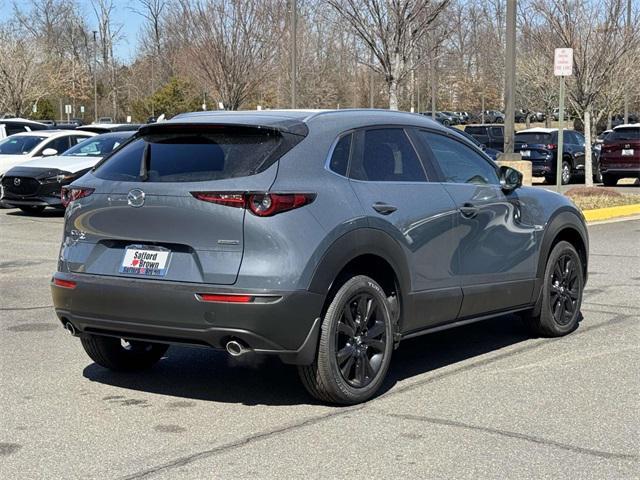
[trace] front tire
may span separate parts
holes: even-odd
[[[542,288],[541,304],[536,306],[537,315],[531,312],[525,315],[524,319],[533,334],[540,336],[551,337],[563,336],[575,330],[578,326],[584,283],[583,268],[581,260],[575,248],[569,242],[561,241],[552,250],[546,263],[544,282]]]
[[[600,166],[598,162],[594,167],[594,171],[593,178],[594,183],[603,183],[603,176],[599,168]]]
[[[572,178],[571,169],[571,164],[568,160],[563,160],[562,164],[561,179],[562,185],[566,185],[570,183]]]
[[[119,338],[93,335],[89,334],[81,334],[81,343],[89,357],[96,363],[108,369],[115,371],[137,371],[147,369],[151,367],[160,360],[167,350],[169,346],[165,344],[152,343],[137,341],[128,341]]]
[[[298,367],[299,375],[307,391],[314,397],[324,402],[349,405],[363,402],[374,396],[384,381],[390,364],[393,347],[393,330],[391,309],[387,298],[381,287],[372,279],[366,276],[358,275],[350,279],[340,287],[327,309],[322,325],[318,350],[316,358],[311,365]]]

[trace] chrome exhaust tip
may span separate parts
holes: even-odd
[[[235,340],[232,340],[226,343],[226,350],[231,356],[238,357],[248,352],[250,350],[239,342]]]
[[[65,330],[73,336],[77,336],[78,333],[74,325],[70,322],[66,322],[64,325]]]

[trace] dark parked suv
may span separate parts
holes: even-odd
[[[537,335],[560,336],[577,329],[583,288],[587,278],[588,236],[582,215],[568,199],[552,192],[521,186],[521,175],[513,169],[496,166],[483,152],[458,135],[421,115],[375,110],[348,110],[317,112],[289,111],[192,113],[141,128],[130,141],[65,190],[65,224],[57,271],[52,278],[53,299],[58,317],[96,363],[116,371],[148,368],[163,357],[170,343],[224,348],[232,355],[271,354],[298,366],[303,383],[312,395],[326,402],[348,404],[365,401],[378,391],[385,378],[394,349],[404,339],[510,312],[519,312]]]
[[[504,148],[504,128],[502,125],[486,124],[480,124],[478,125],[469,125],[465,126],[464,131],[477,139],[482,144],[489,148],[491,148],[502,152]]]
[[[556,183],[556,170],[558,151],[558,129],[544,128],[532,128],[516,132],[515,137],[515,151],[520,153],[523,160],[531,160],[533,176],[543,176],[548,183]],[[577,131],[565,129],[563,135],[563,157],[561,171],[561,184],[569,184],[576,174],[584,174],[585,164],[585,140],[583,135]],[[594,181],[600,181],[597,164],[593,168]]]
[[[635,124],[629,124],[616,127],[605,137],[601,149],[599,166],[603,183],[608,186],[614,186],[620,178],[640,178],[640,124]]]

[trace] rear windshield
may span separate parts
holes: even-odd
[[[47,137],[33,136],[12,136],[0,141],[0,154],[9,155],[25,155],[29,153]]]
[[[553,134],[549,133],[528,132],[524,133],[516,133],[515,138],[516,142],[531,144],[548,144],[552,143],[553,138]]]
[[[628,128],[620,128],[614,130],[605,137],[606,142],[617,141],[635,141],[640,140],[640,127],[630,127]]]
[[[464,131],[472,135],[482,135],[486,133],[486,131],[485,127],[479,127],[467,126]]]
[[[148,134],[136,139],[117,151],[96,167],[95,174],[98,178],[121,181],[180,182],[191,182],[217,180],[253,175],[262,171],[276,161],[286,142],[282,134],[274,130],[246,127],[210,127],[199,130],[192,129]]]

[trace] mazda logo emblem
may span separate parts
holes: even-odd
[[[144,205],[145,198],[145,194],[142,190],[138,189],[134,189],[128,192],[127,199],[128,205],[132,207],[140,207]]]
[[[13,182],[14,186],[19,186],[21,183],[21,179],[19,178],[14,178]]]

